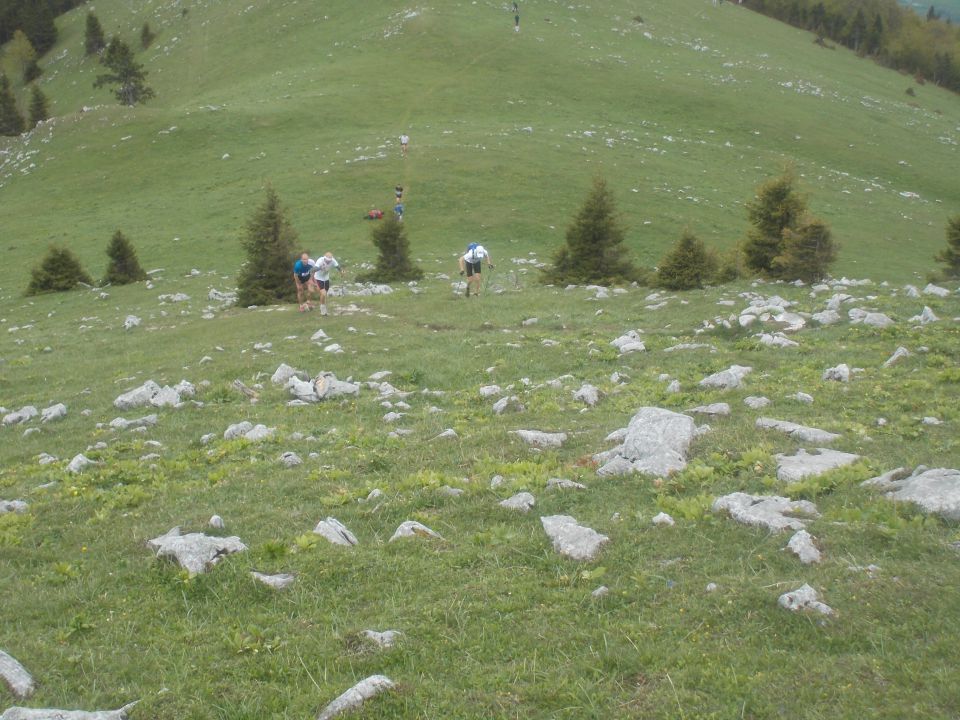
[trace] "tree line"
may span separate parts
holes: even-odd
[[[869,57],[882,65],[914,75],[919,82],[929,81],[955,92],[960,92],[960,27],[953,25],[949,19],[942,19],[932,8],[925,18],[891,0],[744,0],[744,6],[799,28],[815,33],[820,44],[826,38],[842,45],[865,57]]]
[[[54,22],[56,17],[86,2],[86,0],[0,0],[0,44],[5,43],[13,38],[15,31],[22,30],[29,39],[33,47],[39,55],[44,55],[57,41],[57,29]]]

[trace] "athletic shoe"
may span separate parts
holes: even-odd
[[[326,316],[328,313],[326,304],[321,304],[320,307],[321,311],[321,315]]]

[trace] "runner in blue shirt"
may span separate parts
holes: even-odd
[[[314,263],[310,258],[308,253],[304,251],[294,265],[293,274],[296,286],[299,309],[302,312],[313,308],[309,301],[311,293],[319,293],[319,289],[313,277],[314,267]]]

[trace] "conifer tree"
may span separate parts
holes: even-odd
[[[106,251],[110,261],[103,282],[115,285],[127,284],[148,279],[139,262],[135,249],[126,236],[118,229],[112,237]]]
[[[22,30],[18,29],[14,33],[9,46],[9,54],[12,60],[18,63],[21,75],[25,77],[30,64],[36,61],[37,53],[33,45],[28,37]]]
[[[716,258],[708,251],[703,242],[694,235],[689,229],[685,229],[678,241],[661,262],[658,268],[656,280],[658,286],[672,290],[684,290],[703,287],[704,282],[708,281],[716,274],[717,266]]]
[[[25,121],[17,106],[9,80],[5,73],[0,73],[0,135],[11,136],[16,136],[25,131]]]
[[[23,73],[23,82],[25,85],[30,83],[42,75],[43,71],[35,57],[34,59],[30,60],[26,66]]]
[[[114,92],[116,98],[124,105],[132,106],[146,101],[154,96],[154,91],[144,83],[147,74],[143,69],[142,64],[135,62],[133,54],[129,46],[118,37],[114,36],[104,51],[101,61],[111,72],[97,76],[94,87],[98,88],[104,85],[116,85]]]
[[[246,254],[246,262],[240,272],[238,280],[238,303],[242,306],[270,304],[294,299],[296,291],[292,276],[297,234],[290,223],[274,189],[268,186],[264,203],[257,209],[247,225],[246,237],[241,241]]]
[[[93,281],[82,267],[78,258],[68,249],[54,246],[50,246],[46,255],[32,271],[31,280],[26,291],[26,295],[34,295],[47,292],[58,292],[71,290],[81,283],[92,285]]]
[[[782,251],[784,230],[794,228],[806,209],[806,202],[797,190],[793,172],[788,171],[779,177],[767,181],[758,188],[757,197],[747,204],[748,217],[752,226],[748,233],[744,248],[746,265],[752,271],[763,274],[770,274],[773,269],[773,261]]]
[[[85,51],[86,55],[91,55],[99,53],[106,45],[105,35],[99,20],[93,12],[89,12],[86,17],[85,40]]]
[[[946,233],[947,247],[937,254],[936,258],[937,262],[943,263],[947,266],[944,270],[944,276],[948,278],[960,278],[960,215],[956,215],[948,220],[946,228]]]
[[[148,22],[144,22],[141,31],[140,37],[141,45],[144,50],[149,48],[156,36],[152,31]]]
[[[392,216],[376,224],[372,232],[372,240],[378,251],[378,256],[375,267],[372,271],[359,276],[357,280],[386,283],[400,281],[420,280],[423,276],[423,271],[412,262],[409,253],[409,243],[404,224]]]
[[[40,122],[49,118],[48,102],[47,98],[38,85],[34,84],[31,88],[31,97],[29,109],[29,118],[30,128],[34,127]]]
[[[39,56],[44,55],[56,42],[58,34],[52,9],[50,3],[43,0],[34,0],[23,5],[20,12],[20,24]]]
[[[551,283],[579,283],[607,285],[633,281],[639,274],[627,257],[624,242],[625,233],[616,211],[613,194],[602,177],[597,177],[583,205],[566,232],[566,244],[559,248],[553,257],[553,265],[544,271],[544,281]]]
[[[802,219],[796,228],[784,228],[781,251],[772,262],[772,274],[776,277],[787,280],[802,280],[806,282],[818,282],[826,276],[830,266],[836,258],[837,251],[829,226],[821,219],[809,216]]]

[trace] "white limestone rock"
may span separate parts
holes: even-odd
[[[949,297],[950,291],[946,288],[930,283],[923,288],[923,294],[931,295],[942,298]]]
[[[324,520],[320,521],[314,529],[313,533],[323,537],[331,543],[340,546],[350,547],[358,545],[358,540],[354,534],[339,521],[332,517],[328,517]],[[373,499],[368,496],[368,500]]]
[[[547,490],[565,490],[570,489],[585,490],[586,486],[581,483],[567,479],[561,478],[549,478],[546,487]]]
[[[66,417],[67,413],[67,406],[62,403],[58,403],[46,408],[41,411],[41,422],[44,423],[55,421]]]
[[[350,711],[358,709],[367,701],[382,693],[392,689],[396,686],[388,677],[381,675],[373,675],[362,680],[328,704],[316,720],[330,720]]]
[[[759,342],[763,345],[770,347],[778,348],[799,347],[799,343],[788,338],[782,333],[778,332],[773,334],[767,333],[763,333],[759,334]]]
[[[610,539],[606,536],[598,533],[591,528],[579,525],[573,517],[564,515],[541,516],[541,522],[545,532],[552,541],[554,550],[565,557],[580,561],[590,561],[594,559],[601,549]]]
[[[301,376],[301,372],[285,363],[281,363],[271,377],[271,382],[275,385],[284,386],[293,377]]]
[[[20,410],[6,414],[3,418],[3,425],[14,425],[26,422],[38,416],[39,412],[36,407],[28,405],[21,408]]]
[[[518,430],[510,432],[529,445],[538,448],[559,448],[568,438],[567,434],[562,432],[556,433],[546,432],[535,430]]]
[[[31,709],[19,707],[12,707],[8,709],[0,716],[0,720],[128,720],[130,711],[138,702],[132,702],[117,710],[107,711],[95,711],[91,712],[76,710],[46,709]]]
[[[148,405],[151,401],[161,390],[160,386],[152,380],[148,380],[140,386],[118,396],[114,401],[114,406],[121,410],[130,410]]]
[[[291,451],[286,451],[280,457],[280,463],[286,468],[292,468],[301,465],[303,462],[302,458],[296,453]]]
[[[786,549],[795,554],[803,564],[815,564],[821,562],[821,553],[814,542],[814,539],[805,528],[796,532],[787,543]]]
[[[178,526],[164,534],[147,542],[148,547],[155,552],[157,558],[172,558],[192,576],[204,573],[214,566],[226,555],[245,551],[249,549],[235,536],[223,538],[210,536],[200,533],[190,533],[183,536]]]
[[[731,389],[740,387],[743,379],[747,375],[752,371],[752,367],[741,366],[737,365],[731,365],[728,369],[711,375],[701,380],[698,386],[706,388]]]
[[[901,360],[910,357],[911,355],[910,351],[906,348],[900,345],[891,356],[883,363],[883,367],[886,368],[890,367],[896,364]]]
[[[28,509],[28,504],[21,500],[14,500],[8,501],[4,500],[0,500],[0,515],[8,513],[24,514]]]
[[[453,428],[448,428],[437,435],[430,441],[443,440],[458,440],[459,436]]]
[[[573,399],[582,402],[591,407],[597,404],[600,399],[600,393],[599,389],[591,384],[584,383],[579,389],[573,392]]]
[[[602,464],[597,473],[602,476],[619,475],[634,472],[662,476],[686,468],[686,454],[692,441],[697,433],[695,422],[691,417],[656,407],[644,407],[639,410],[630,421],[623,442],[619,447],[594,456],[594,460]]]
[[[844,363],[842,363],[834,367],[826,369],[822,376],[822,381],[830,381],[846,383],[850,381],[850,369],[848,365]]]
[[[652,518],[652,523],[657,526],[674,526],[675,522],[673,518],[668,514],[664,512],[661,512]]]
[[[138,316],[132,315],[127,315],[122,326],[125,331],[133,330],[132,329],[141,325],[142,320]]]
[[[729,403],[714,403],[707,405],[695,407],[687,411],[691,413],[702,414],[710,416],[730,416],[731,410]]]
[[[363,631],[361,634],[364,639],[381,649],[389,649],[395,646],[404,633],[396,630],[376,631],[368,629]]]
[[[903,467],[867,481],[862,484],[886,491],[886,497],[894,501],[914,503],[924,514],[935,514],[952,521],[960,520],[960,470],[945,468],[930,469],[920,466],[912,473]]]
[[[813,314],[812,319],[821,325],[827,326],[835,324],[841,320],[841,316],[835,310],[829,309]]]
[[[30,696],[35,690],[35,683],[29,672],[14,658],[4,651],[0,649],[0,676],[17,699],[24,699]]]
[[[916,324],[925,325],[939,321],[939,317],[935,315],[931,308],[927,306],[924,306],[923,311],[919,314],[910,318],[909,322]]]
[[[789,483],[797,482],[807,477],[820,475],[828,471],[854,463],[861,459],[859,455],[822,448],[817,448],[817,453],[808,453],[805,449],[801,449],[793,456],[779,454],[775,456],[778,462],[777,475],[779,480]]]
[[[795,612],[806,610],[810,610],[828,616],[835,614],[833,609],[819,600],[819,595],[811,586],[805,584],[796,590],[781,595],[778,599],[779,606],[785,609]]]
[[[520,401],[519,397],[515,395],[505,397],[501,398],[493,404],[492,409],[495,415],[501,415],[507,412],[522,412],[525,408],[523,404]]]
[[[313,384],[317,397],[322,400],[339,398],[340,397],[354,397],[359,395],[361,385],[338,380],[334,374],[329,372],[323,372],[316,377]]]
[[[174,387],[164,386],[149,399],[149,404],[155,407],[175,407],[181,403],[181,397]]]
[[[779,496],[757,496],[739,492],[716,498],[712,506],[713,513],[725,512],[734,520],[745,525],[764,528],[770,531],[779,532],[788,529],[799,531],[805,528],[810,519],[819,518],[819,512],[812,502],[804,500],[794,500]]]
[[[803,442],[816,443],[829,443],[839,439],[841,435],[833,433],[816,428],[800,425],[792,422],[765,417],[761,417],[755,423],[756,427],[763,429],[773,429],[787,434]]]
[[[635,352],[643,352],[646,350],[644,342],[637,331],[631,330],[610,342],[610,345],[618,349],[620,355],[623,355]]]
[[[520,492],[509,498],[504,500],[499,503],[501,507],[526,513],[535,505],[535,498],[530,492]]]
[[[78,474],[90,467],[99,464],[88,458],[83,454],[81,453],[74,456],[66,468],[67,472],[74,474]]]
[[[139,418],[130,420],[120,417],[116,418],[109,423],[109,427],[116,430],[130,430],[138,428],[144,428],[156,426],[158,422],[158,417],[155,413]]]
[[[278,590],[282,590],[287,588],[295,582],[296,576],[290,573],[272,574],[266,574],[255,571],[251,571],[251,576],[257,581],[271,588]]]
[[[744,404],[752,409],[757,410],[763,409],[765,407],[770,404],[770,400],[763,396],[749,396],[744,399]]]
[[[500,385],[488,385],[479,387],[479,393],[481,398],[485,398],[494,397],[500,395],[502,392]]]
[[[434,539],[443,539],[441,535],[424,525],[416,521],[408,520],[400,524],[389,540],[390,543],[398,539],[420,537]]]

